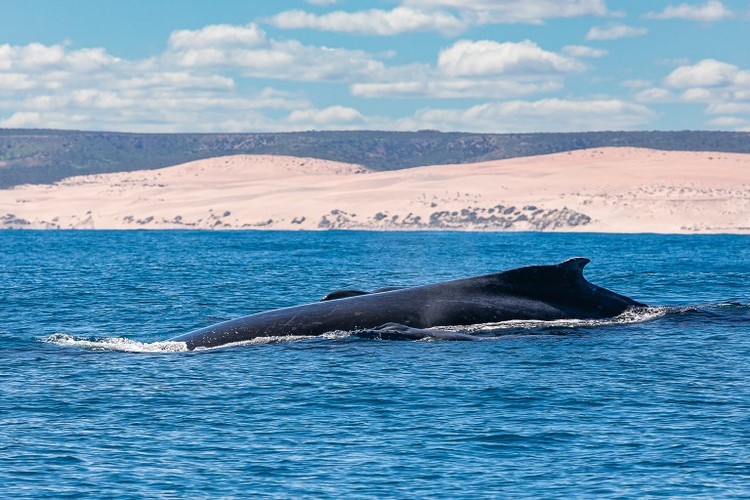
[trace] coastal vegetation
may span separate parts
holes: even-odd
[[[426,165],[475,162],[611,146],[624,146],[676,151],[711,151],[727,153],[750,153],[750,132],[690,131],[667,131],[498,134],[443,132],[427,130],[415,132],[359,131],[313,131],[284,133],[154,134],[18,129],[0,129],[0,189],[22,184],[50,184],[71,176],[162,168],[194,160],[235,154],[267,154],[317,158],[357,164],[376,170],[394,170]]]

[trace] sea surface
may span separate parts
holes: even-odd
[[[593,234],[379,232],[1,231],[0,236],[0,498],[256,498],[381,498],[654,497],[747,498],[750,494],[750,236],[611,235]],[[164,340],[202,326],[254,312],[312,301],[335,289],[415,285],[500,271],[517,266],[555,263],[577,255],[592,259],[585,273],[589,280],[654,307],[609,321],[500,324],[488,339],[474,342],[370,340],[339,333],[301,340],[264,342],[192,352]]]

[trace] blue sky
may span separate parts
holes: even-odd
[[[617,130],[750,130],[750,0],[663,1],[659,0],[292,0],[260,1],[196,0],[0,0],[0,128],[52,128],[146,132],[245,132],[346,129],[514,132]]]

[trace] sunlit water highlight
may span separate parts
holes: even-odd
[[[750,490],[750,237],[707,236],[408,233],[12,232],[0,232],[0,356],[0,495],[4,497],[349,497],[633,497],[654,496],[747,497]],[[493,272],[523,265],[553,263],[578,254],[593,259],[586,271],[588,280],[651,305],[608,320],[513,321],[460,329],[483,338],[477,342],[370,340],[345,331],[311,338],[279,337],[213,349],[185,351],[185,344],[163,340],[223,320],[263,310],[314,301],[334,289],[414,285]]]

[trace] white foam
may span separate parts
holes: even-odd
[[[188,350],[186,343],[182,342],[163,341],[155,342],[141,342],[130,339],[117,337],[115,338],[78,338],[67,334],[57,333],[41,339],[42,342],[51,343],[59,346],[96,351],[109,351],[139,353],[166,353],[183,352]]]
[[[318,338],[320,337],[304,336],[278,336],[258,337],[243,341],[229,343],[211,347],[206,347],[200,346],[193,349],[196,351],[219,349],[224,349],[224,348],[241,346],[270,344],[277,343],[294,342],[302,340],[308,340],[312,338]]]
[[[462,326],[441,327],[437,329],[443,330],[473,333],[511,329],[516,330],[520,329],[527,330],[545,328],[574,328],[618,325],[640,323],[654,320],[676,312],[676,308],[666,307],[644,307],[628,309],[616,317],[601,319],[571,319],[549,320],[510,320],[501,322]]]

